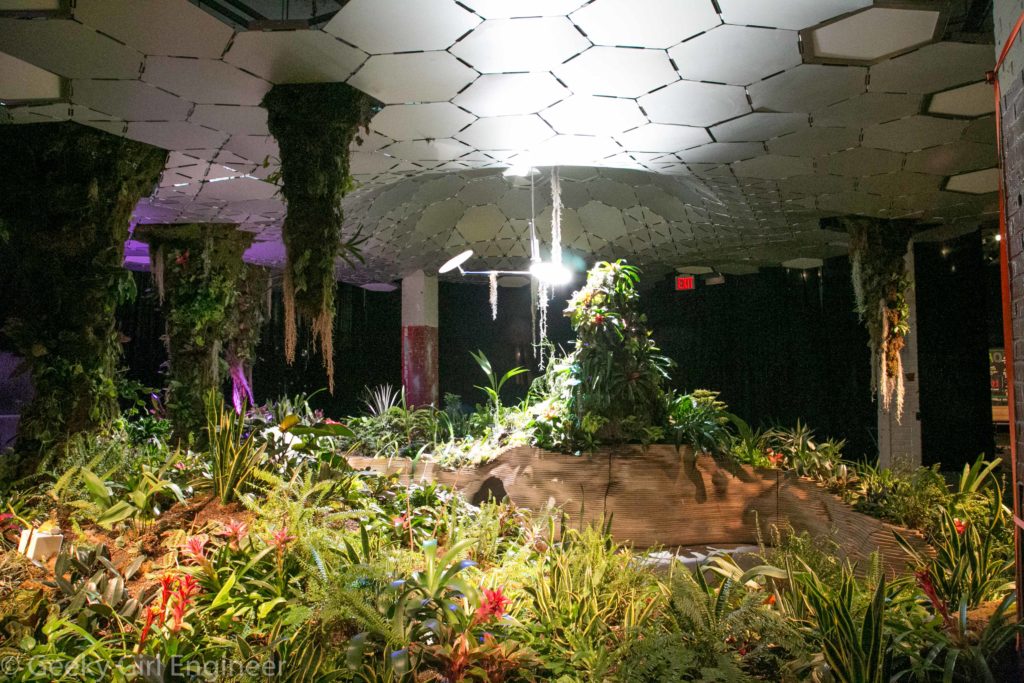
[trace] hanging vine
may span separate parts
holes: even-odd
[[[200,435],[205,419],[204,398],[212,390],[219,390],[222,384],[226,342],[237,335],[240,317],[237,308],[246,271],[242,256],[251,241],[251,235],[237,230],[234,224],[178,224],[139,226],[135,235],[149,243],[153,272],[162,272],[162,283],[158,283],[165,318],[168,355],[167,381],[165,401],[177,439],[186,440],[190,434]]]
[[[365,128],[373,112],[374,100],[344,83],[276,84],[263,99],[262,106],[268,110],[269,129],[279,144],[281,192],[288,206],[282,232],[287,259],[283,281],[285,316],[285,356],[290,364],[295,359],[298,319],[309,321],[314,345],[319,347],[331,392],[334,388],[333,333],[335,285],[335,259],[338,255],[351,264],[361,259],[359,234],[345,241],[342,234],[343,216],[341,198],[353,186],[349,170],[349,149],[360,128]]]
[[[6,169],[0,189],[0,218],[8,237],[0,246],[0,289],[10,310],[3,332],[13,350],[21,356],[32,376],[35,394],[19,421],[18,450],[38,453],[60,442],[70,434],[102,427],[117,415],[117,373],[121,348],[114,317],[117,306],[135,295],[134,279],[122,266],[123,250],[134,205],[154,188],[166,159],[166,151],[72,123],[0,126],[0,156]]]
[[[878,392],[883,410],[888,412],[895,401],[895,411],[898,422],[902,419],[904,399],[904,377],[901,354],[909,328],[909,307],[906,295],[912,283],[906,268],[905,258],[912,231],[911,224],[898,222],[882,223],[868,219],[848,219],[847,226],[850,236],[850,253],[852,268],[852,279],[858,314],[869,332],[869,346],[872,352],[872,388]]]
[[[498,313],[498,288],[497,273],[493,271],[489,276],[489,300],[492,316],[492,320],[496,320]]]

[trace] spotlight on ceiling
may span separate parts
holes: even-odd
[[[521,164],[517,165],[514,165],[508,168],[503,171],[503,176],[508,177],[527,177],[537,172],[535,168],[528,164]]]
[[[568,283],[572,278],[572,271],[560,263],[538,261],[530,265],[529,273],[542,282],[551,285],[560,285]]]
[[[449,272],[456,269],[462,270],[461,266],[470,258],[472,257],[474,252],[471,248],[460,253],[447,261],[439,268],[438,272],[441,274]]]

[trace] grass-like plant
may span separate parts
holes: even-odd
[[[240,492],[250,481],[254,471],[264,460],[266,445],[257,443],[254,433],[247,433],[244,418],[246,411],[244,406],[240,414],[226,407],[223,397],[217,392],[210,392],[206,400],[208,445],[209,449],[210,481],[213,492],[224,505],[237,498]]]

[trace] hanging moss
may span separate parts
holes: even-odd
[[[6,343],[24,358],[33,379],[36,395],[21,417],[17,445],[22,452],[38,453],[72,434],[101,427],[117,415],[117,369],[121,349],[115,323],[116,305],[134,296],[134,280],[122,267],[123,247],[134,205],[154,188],[167,156],[163,150],[71,123],[0,126],[0,159],[4,168],[0,186],[0,215],[7,238],[0,241],[0,287],[10,312],[3,329]]]
[[[913,225],[905,222],[884,222],[868,219],[847,219],[846,224],[851,237],[850,246],[853,284],[858,312],[869,333],[869,346],[872,352],[872,386],[879,394],[883,410],[889,411],[894,397],[897,420],[902,418],[904,390],[901,354],[909,328],[909,306],[905,295],[912,284],[905,262],[909,241],[913,232]]]
[[[342,235],[343,214],[340,200],[352,185],[349,169],[349,148],[361,127],[366,127],[376,102],[359,91],[343,83],[274,85],[261,104],[268,110],[269,130],[277,140],[280,150],[282,193],[288,206],[282,232],[287,258],[284,277],[285,323],[285,354],[289,364],[295,359],[297,319],[308,321],[311,327],[314,345],[319,347],[327,373],[329,386],[333,394],[333,328],[335,279],[334,264],[338,255],[350,261],[360,258],[358,237],[345,242]]]
[[[151,262],[166,321],[168,364],[165,402],[177,439],[185,440],[190,434],[198,436],[205,421],[204,398],[211,390],[218,390],[222,386],[225,342],[234,333],[237,322],[236,308],[240,283],[244,282],[246,270],[242,257],[251,240],[251,234],[238,231],[233,224],[140,225],[135,235],[150,245]]]

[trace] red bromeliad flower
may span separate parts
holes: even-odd
[[[279,553],[284,551],[291,542],[297,539],[297,537],[289,534],[286,527],[282,527],[279,531],[273,532],[272,537],[272,541]]]
[[[926,568],[921,568],[915,571],[915,578],[919,587],[933,606],[938,614],[942,617],[944,623],[948,628],[952,622],[952,617],[945,602],[940,599],[935,588],[932,578],[930,570]]]
[[[963,535],[967,528],[969,523],[965,521],[958,518],[954,518],[953,523],[956,531],[958,535]]]
[[[511,601],[504,595],[501,588],[498,588],[493,590],[484,588],[483,591],[483,599],[480,606],[476,611],[475,617],[478,622],[484,622],[493,619],[499,619],[505,614],[505,610],[507,606]]]
[[[183,553],[192,560],[198,563],[206,559],[205,546],[209,542],[209,538],[205,534],[200,534],[188,538],[182,548]]]
[[[341,425],[342,423],[338,421],[328,418],[327,418],[323,420],[323,423],[329,425]]]
[[[410,526],[410,522],[406,514],[401,514],[393,518],[392,522],[393,526],[397,529],[408,529]]]
[[[178,582],[178,586],[177,590],[174,594],[174,600],[171,609],[171,614],[172,620],[171,631],[175,633],[179,632],[182,627],[185,615],[192,601],[193,596],[199,592],[199,586],[197,581],[190,575],[184,575]]]
[[[248,532],[248,526],[246,522],[232,519],[222,525],[222,530],[218,533],[223,537],[229,539],[229,543],[232,548],[238,549],[241,541]]]
[[[147,611],[145,622],[140,634],[139,643],[140,648],[144,645],[148,636],[150,630],[155,619],[159,615],[161,618],[161,622],[163,619],[163,615],[155,606],[151,606]]]
[[[771,606],[775,605],[776,601],[776,595],[773,593],[764,600],[762,604],[766,605]]]
[[[171,574],[165,574],[161,579],[161,598],[159,612],[160,622],[161,626],[165,620],[167,606],[176,585],[177,581],[176,577]]]
[[[774,466],[779,466],[785,459],[785,455],[781,453],[775,451],[771,448],[768,448],[765,453],[768,460]]]
[[[186,266],[189,261],[189,251],[190,250],[186,249],[176,258],[175,263],[180,266]]]
[[[593,318],[593,323],[596,324],[601,324],[604,322],[605,318],[606,317],[601,314],[595,314]]]

